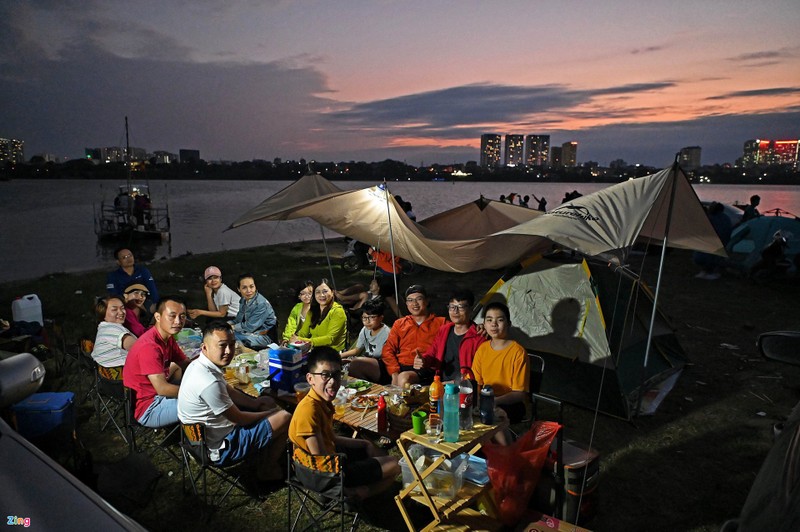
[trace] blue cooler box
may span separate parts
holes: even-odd
[[[69,430],[73,430],[75,425],[74,404],[74,394],[70,392],[49,392],[47,393],[35,393],[24,400],[12,406],[14,425],[19,433],[26,438],[31,438],[43,435],[65,424]]]
[[[303,362],[305,358],[304,354],[300,350],[284,347],[278,348],[271,348],[267,350],[268,356],[270,362],[282,362],[288,364],[296,364],[299,362]],[[263,350],[258,353],[262,353],[265,351]]]
[[[272,359],[269,360],[269,368],[270,374],[274,374],[270,380],[270,388],[274,390],[282,390],[294,393],[294,384],[301,382],[305,382],[305,358],[296,363],[287,363]]]

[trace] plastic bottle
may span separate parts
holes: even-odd
[[[479,405],[481,421],[484,424],[489,425],[494,423],[494,409],[495,401],[494,392],[491,386],[487,384],[482,389],[480,395],[480,405]]]
[[[469,368],[463,368],[459,391],[460,425],[460,430],[470,430],[473,426],[473,417],[472,413],[473,407],[473,391],[472,374]]]
[[[457,442],[459,439],[459,387],[453,383],[448,383],[445,387],[445,392],[443,401],[444,409],[443,430],[444,436],[444,440],[448,442]]]
[[[378,400],[377,407],[377,418],[378,432],[383,433],[387,432],[388,428],[388,418],[387,407],[385,399],[383,395],[381,395]]]
[[[442,413],[441,402],[444,392],[444,390],[440,375],[437,372],[432,383],[429,388],[430,412],[431,415],[437,415],[441,416]]]

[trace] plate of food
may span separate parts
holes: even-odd
[[[356,393],[362,393],[370,389],[372,385],[372,383],[368,381],[362,380],[353,380],[345,384],[345,388],[355,390]]]
[[[351,402],[350,407],[356,410],[367,410],[376,407],[377,405],[379,395],[375,394],[368,394],[355,397]]]

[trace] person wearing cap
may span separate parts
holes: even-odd
[[[426,352],[433,342],[436,335],[445,322],[445,318],[437,316],[430,311],[427,293],[423,285],[413,285],[405,291],[406,303],[409,315],[401,318],[394,322],[382,350],[381,359],[391,380],[391,384],[400,386],[418,383],[427,384],[433,380],[433,372],[427,368],[414,369],[416,358]]]
[[[107,274],[107,279],[106,290],[109,294],[114,295],[122,296],[126,287],[134,283],[145,285],[145,290],[150,293],[147,307],[152,312],[159,300],[159,294],[152,274],[146,267],[135,264],[135,259],[132,251],[127,248],[119,248],[113,253],[119,268]]]
[[[152,318],[145,304],[150,294],[145,285],[134,282],[125,287],[123,294],[126,312],[123,325],[136,336],[140,337],[150,326]]]
[[[200,309],[189,309],[187,312],[189,316],[193,320],[201,316],[217,319],[235,319],[239,309],[239,295],[222,282],[222,274],[220,269],[215,266],[210,266],[205,269],[203,277],[205,281],[204,288],[208,310]]]

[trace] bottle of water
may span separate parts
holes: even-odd
[[[457,385],[453,383],[448,383],[445,387],[444,402],[444,413],[443,426],[444,440],[447,442],[457,442],[459,439],[459,389]]]
[[[480,403],[479,405],[481,421],[484,424],[489,425],[494,424],[494,412],[495,400],[493,388],[488,384],[483,387],[480,393]]]
[[[473,386],[471,381],[467,378],[462,378],[459,391],[460,399],[460,426],[461,430],[468,430],[473,428],[473,417],[472,413],[473,407]]]

